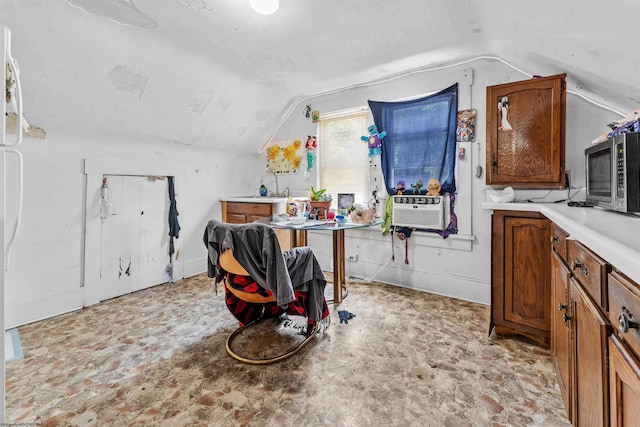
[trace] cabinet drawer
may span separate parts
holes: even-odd
[[[636,356],[640,358],[640,319],[640,286],[626,278],[615,272],[608,275],[609,312],[609,319],[617,334],[632,350]]]
[[[247,222],[247,219],[246,215],[242,214],[227,213],[226,221],[227,223],[236,224],[243,224]]]
[[[610,270],[610,266],[587,248],[574,240],[567,240],[567,256],[570,268],[573,274],[582,285],[595,303],[601,307],[604,311],[608,311],[607,274]]]
[[[250,203],[228,202],[227,205],[227,213],[234,213],[250,215],[261,217],[269,216],[272,212],[272,205],[267,203]]]
[[[563,230],[556,225],[552,223],[551,236],[551,240],[552,248],[566,264],[567,261],[567,240],[568,234]]]

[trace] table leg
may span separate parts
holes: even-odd
[[[342,300],[342,293],[345,282],[345,251],[344,246],[345,236],[344,229],[333,230],[333,271],[334,293],[334,303],[340,303]]]

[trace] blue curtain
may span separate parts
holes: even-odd
[[[388,194],[394,195],[398,181],[403,180],[407,192],[412,192],[410,185],[422,180],[424,184],[420,193],[425,194],[429,178],[437,178],[441,184],[441,194],[456,192],[454,173],[456,151],[457,83],[448,88],[423,98],[402,102],[386,102],[368,101],[378,132],[388,132],[382,142],[381,164],[385,183]]]

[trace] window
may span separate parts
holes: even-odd
[[[430,96],[404,102],[384,102],[368,101],[379,132],[386,131],[387,135],[384,139],[381,160],[386,189],[389,194],[394,194],[398,181],[405,180],[405,188],[410,189],[409,185],[423,180],[422,194],[426,193],[426,186],[429,178],[436,178],[440,181],[443,193],[454,193],[456,189],[454,176],[456,145],[457,83],[450,87]]]
[[[370,180],[368,150],[367,143],[361,140],[361,136],[367,135],[367,126],[370,121],[368,111],[363,109],[356,112],[345,112],[323,115],[319,121],[318,162],[319,168],[319,187],[324,188],[333,196],[332,206],[337,208],[337,197],[339,193],[353,193],[355,202],[366,202],[369,198],[369,184]]]

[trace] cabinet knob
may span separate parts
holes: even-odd
[[[582,263],[581,263],[579,259],[575,259],[577,260],[572,261],[570,265],[571,269],[572,270],[576,270],[574,269],[579,268],[581,271],[583,275],[587,276],[588,274],[588,270],[586,266]]]
[[[558,242],[559,242],[559,240],[557,236],[551,236],[550,241],[551,243]]]
[[[619,316],[618,321],[618,326],[621,332],[625,333],[629,331],[629,329],[640,329],[637,321],[633,320],[632,316],[625,307],[623,307]]]
[[[571,319],[571,315],[570,317],[566,312],[564,313],[563,314],[563,320],[565,324]]]
[[[567,306],[567,305],[561,303],[559,304],[558,305],[558,309],[559,311],[566,310]]]

